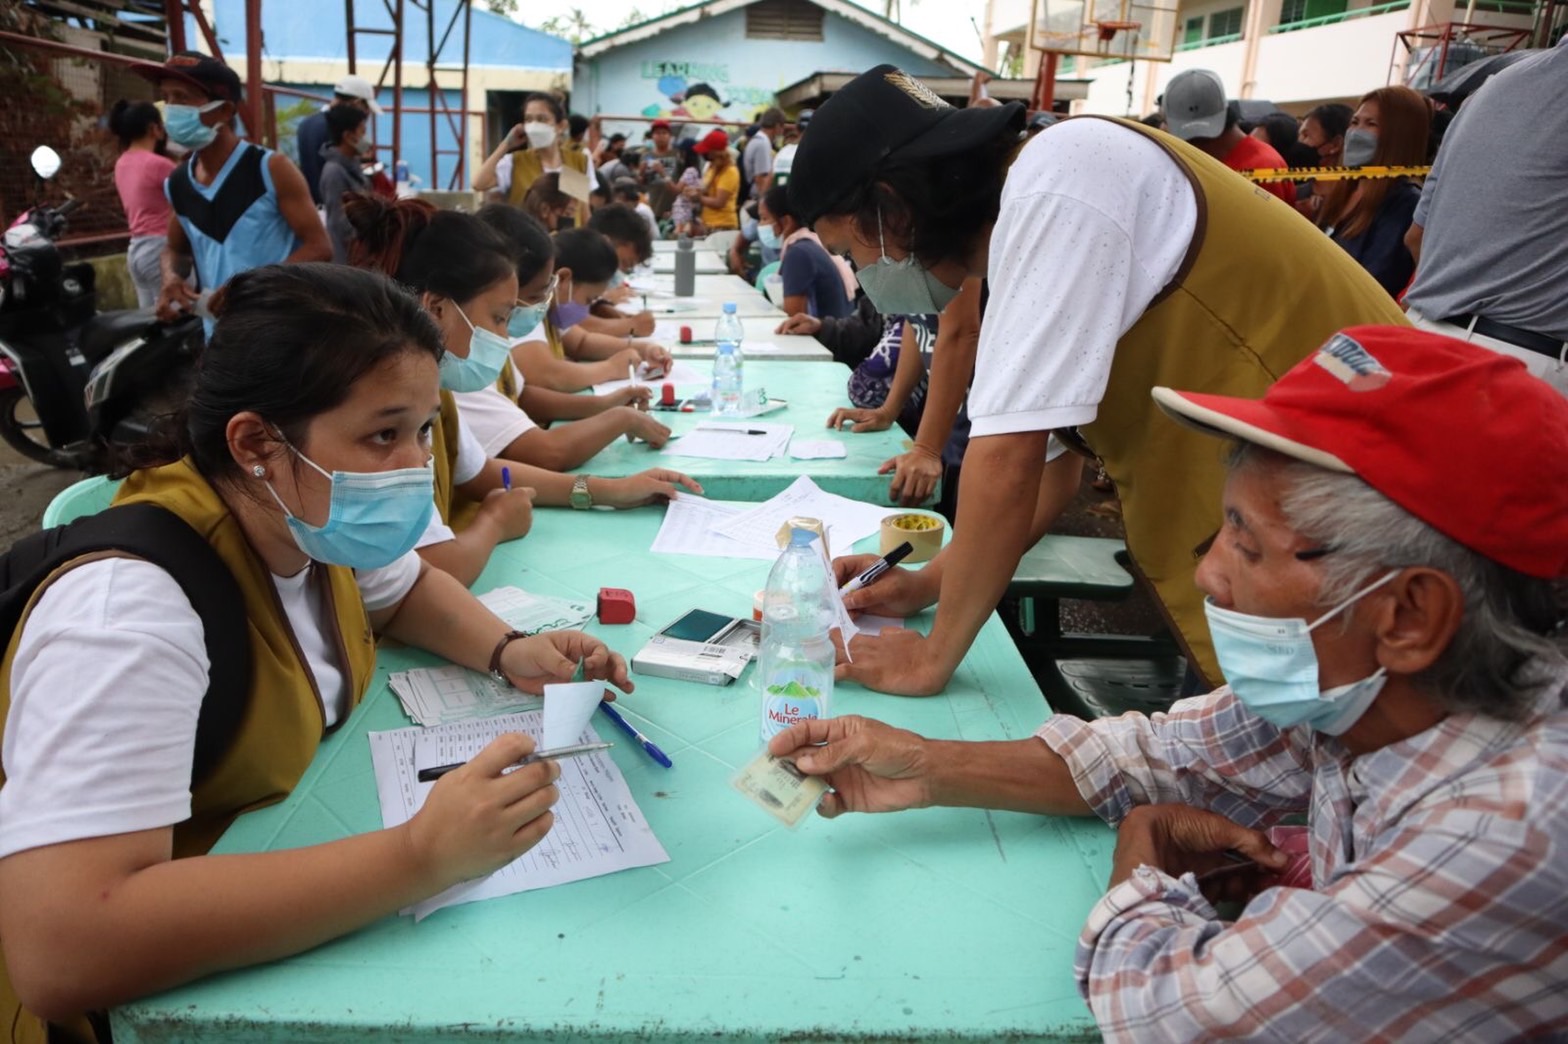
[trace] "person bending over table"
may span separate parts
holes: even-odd
[[[879,66],[849,82],[818,111],[797,155],[788,186],[793,207],[832,251],[851,253],[863,289],[883,314],[942,314],[942,328],[962,325],[947,307],[967,278],[989,277],[990,290],[968,406],[972,429],[964,471],[985,479],[962,484],[953,541],[907,588],[919,588],[896,615],[939,602],[930,638],[907,632],[856,639],[849,676],[881,691],[924,695],[940,692],[1005,590],[1023,552],[1043,535],[1071,496],[1082,462],[1056,448],[1048,460],[1048,435],[1072,431],[1103,460],[1122,502],[1128,549],[1203,678],[1219,677],[1197,590],[1190,577],[1191,550],[1219,529],[1220,462],[1199,438],[1160,429],[1147,393],[1156,383],[1255,395],[1334,331],[1361,322],[1405,323],[1403,314],[1368,274],[1296,214],[1199,150],[1136,122],[1093,117],[1065,120],[1025,140],[1021,104],[955,110],[922,83],[891,66]],[[940,347],[931,383],[932,403],[944,389]]]
[[[832,785],[819,808],[823,816],[946,805],[1101,818],[1118,829],[1108,893],[1093,907],[1080,935],[1073,974],[1107,1041],[1380,1041],[1560,1039],[1568,1023],[1568,676],[1559,581],[1568,574],[1568,402],[1516,361],[1459,341],[1401,328],[1352,327],[1288,373],[1259,400],[1156,389],[1159,404],[1188,426],[1238,440],[1223,493],[1224,527],[1196,570],[1228,685],[1151,717],[1135,713],[1089,722],[1055,715],[1031,739],[990,743],[937,742],[857,716],[812,721],[773,738],[770,750]],[[1232,924],[1216,915],[1214,898],[1246,902]],[[1280,827],[1287,816],[1306,816],[1306,828]]]
[[[2,982],[10,1039],[43,1042],[46,1019],[60,1039],[94,1040],[83,1012],[94,1012],[222,970],[265,962],[310,948],[511,862],[550,831],[558,770],[546,762],[504,772],[534,748],[524,734],[500,736],[467,766],[437,781],[423,809],[404,826],[284,852],[215,856],[205,854],[238,814],[285,798],[303,775],[325,733],[344,722],[371,684],[379,633],[477,670],[498,669],[527,692],[570,677],[580,658],[588,676],[631,691],[623,659],[580,631],[520,636],[449,576],[411,553],[433,508],[431,434],[438,411],[442,334],[416,299],[380,275],[328,263],[261,267],[234,277],[213,301],[218,320],[166,465],[133,471],[115,499],[163,506],[205,536],[243,591],[253,657],[243,727],[211,773],[192,783],[198,709],[210,682],[202,620],[171,575],[142,559],[94,555],[68,564],[50,578],[11,638],[5,657],[4,786],[0,790],[0,930],[8,978]]]

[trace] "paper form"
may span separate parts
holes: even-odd
[[[666,444],[659,452],[666,455],[724,460],[766,461],[785,452],[794,430],[793,425],[748,420],[735,423],[704,421],[681,437]]]
[[[690,385],[708,386],[712,383],[710,373],[684,360],[674,360],[672,366],[664,375],[657,377],[644,377],[639,373],[638,383],[652,386],[656,393],[659,385],[668,382],[677,386]],[[593,385],[593,392],[597,395],[606,395],[626,387],[633,383],[628,379],[618,379]]]
[[[558,762],[562,774],[556,782],[561,794],[552,830],[539,845],[488,877],[459,885],[402,911],[420,920],[443,907],[571,882],[635,867],[669,862],[669,856],[652,832],[618,769],[605,751]],[[404,824],[419,810],[434,784],[417,782],[417,769],[470,760],[498,735],[518,730],[539,737],[542,731],[542,712],[535,711],[498,718],[422,729],[415,728],[368,733],[383,823],[388,828]],[[575,742],[600,742],[597,732],[588,725]]]
[[[603,699],[604,685],[599,680],[545,685],[540,749],[553,749],[575,744]]]
[[[541,699],[498,682],[486,674],[455,665],[433,668],[424,668],[391,674],[387,682],[410,718],[420,725],[431,726],[472,720],[537,708]]]
[[[764,559],[776,559],[778,548],[762,548],[713,531],[713,527],[738,513],[742,509],[727,503],[711,501],[688,493],[680,492],[667,503],[665,517],[650,550],[657,553]]]
[[[799,516],[819,519],[824,525],[830,548],[841,555],[855,542],[879,531],[882,519],[894,511],[889,508],[865,503],[822,491],[808,476],[802,476],[783,492],[752,509],[731,517],[716,527],[718,531],[747,543],[767,545],[777,553],[777,533],[789,518]]]
[[[499,617],[514,628],[531,634],[543,631],[568,630],[578,628],[594,617],[597,607],[592,603],[532,594],[514,586],[498,587],[478,596],[478,600]]]

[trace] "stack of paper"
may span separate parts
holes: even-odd
[[[727,503],[711,501],[689,493],[678,491],[668,504],[662,525],[650,549],[659,553],[765,559],[771,560],[777,556],[778,549],[747,543],[715,531],[716,527],[744,509]]]
[[[508,586],[494,589],[479,596],[479,601],[515,629],[529,633],[576,629],[591,620],[597,611],[593,603],[532,594],[516,587]]]
[[[661,452],[667,455],[725,460],[765,461],[785,453],[794,431],[793,425],[755,421],[728,423],[717,421],[704,421],[678,439],[666,444]]]
[[[879,531],[882,519],[896,510],[824,492],[808,477],[802,477],[777,496],[759,505],[733,505],[680,493],[669,503],[663,523],[651,549],[656,552],[726,557],[773,559],[780,553],[776,534],[789,518],[803,516],[822,520],[832,553],[847,554],[855,542]]]
[[[487,674],[454,665],[392,673],[387,681],[410,718],[424,727],[460,722],[537,708],[541,700],[495,680]],[[594,616],[593,604],[534,595],[514,587],[502,587],[481,595],[479,600],[513,628],[530,633],[578,628]]]
[[[487,674],[454,665],[435,668],[424,668],[392,673],[387,682],[410,718],[421,726],[432,726],[473,720],[538,708],[540,699],[498,682]]]
[[[730,517],[715,527],[718,532],[746,543],[770,547],[777,551],[777,533],[789,518],[800,516],[815,518],[822,522],[828,539],[829,550],[836,554],[845,554],[852,544],[879,531],[882,520],[894,511],[887,507],[864,503],[823,491],[808,476],[802,476],[783,492],[763,503]]]
[[[622,870],[670,861],[630,793],[623,776],[606,752],[558,761],[562,773],[555,784],[560,790],[553,828],[543,841],[523,856],[485,878],[463,883],[405,910],[419,920],[444,907],[580,880]],[[408,821],[420,809],[434,784],[417,781],[417,770],[469,760],[500,734],[519,730],[540,738],[543,728],[541,711],[425,729],[414,728],[368,734],[384,826],[390,828]],[[589,725],[573,741],[584,743],[599,742],[597,732]]]

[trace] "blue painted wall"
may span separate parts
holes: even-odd
[[[347,35],[342,0],[272,0],[261,4],[264,57],[347,61]],[[558,70],[569,75],[572,65],[572,45],[567,41],[490,13],[476,2],[472,15],[473,38],[469,64]],[[439,158],[439,171],[431,171],[431,122],[428,113],[406,113],[402,122],[402,157],[425,188],[447,189],[458,157],[446,153]],[[213,0],[213,27],[226,58],[245,54],[244,0]],[[404,76],[422,85],[425,78],[424,61],[427,54],[425,13],[405,3]],[[360,36],[356,41],[358,70],[374,81],[392,48],[390,37]],[[387,112],[376,118],[377,158],[392,166],[391,144],[393,139],[392,95],[390,84],[377,99]],[[383,0],[355,0],[356,24],[363,28],[390,28],[392,19]],[[442,49],[442,64],[461,64],[463,25],[460,19]],[[442,149],[455,149],[458,141],[445,114],[437,113],[436,135]],[[450,0],[435,0],[435,34],[439,41],[456,5]],[[429,91],[406,84],[402,95],[405,108],[429,108]],[[276,85],[330,97],[333,84],[291,82]],[[187,36],[193,47],[206,48],[193,20],[187,16]],[[445,103],[456,113],[461,107],[460,91],[445,90]],[[476,89],[469,98],[470,109],[483,110],[487,99]],[[302,100],[280,94],[275,101],[280,111]],[[473,169],[465,169],[461,188],[471,183]],[[279,138],[286,151],[291,143]]]
[[[347,60],[347,31],[342,0],[272,0],[261,4],[264,55],[275,58],[310,58]],[[473,36],[470,64],[570,70],[573,58],[570,42],[487,12],[480,3],[474,3],[472,15]],[[233,57],[245,53],[244,0],[212,0],[214,29],[226,55]],[[404,47],[405,73],[409,63],[422,67],[428,51],[425,13],[411,4],[405,4]],[[360,67],[378,71],[390,50],[390,37],[360,36],[356,42]],[[362,28],[392,28],[392,18],[382,0],[354,0],[356,25]],[[460,17],[442,50],[442,63],[461,64],[463,25]],[[435,36],[441,40],[456,6],[453,0],[435,0]],[[192,19],[187,15],[187,37],[193,46],[205,47]]]
[[[747,39],[745,33],[745,10],[741,9],[670,29],[652,38],[621,46],[577,63],[572,109],[586,114],[601,113],[667,116],[677,122],[686,114],[750,123],[754,114],[773,103],[774,92],[818,72],[861,72],[879,63],[892,62],[914,75],[952,75],[952,70],[920,56],[871,31],[831,13],[825,13],[822,42]],[[698,84],[710,85],[722,106],[703,94],[680,103],[672,98]],[[612,127],[641,136],[647,125]]]

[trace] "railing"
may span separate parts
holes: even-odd
[[[1393,0],[1393,2],[1378,4],[1364,8],[1353,9],[1333,14],[1278,24],[1268,29],[1266,33],[1273,34],[1289,32],[1333,24],[1368,16],[1377,15],[1407,9],[1410,5],[1410,0]],[[1489,0],[1489,2],[1512,2],[1512,0]]]
[[[1197,40],[1184,42],[1177,45],[1175,50],[1179,52],[1193,50],[1235,42],[1243,40],[1243,33],[1237,32]]]

